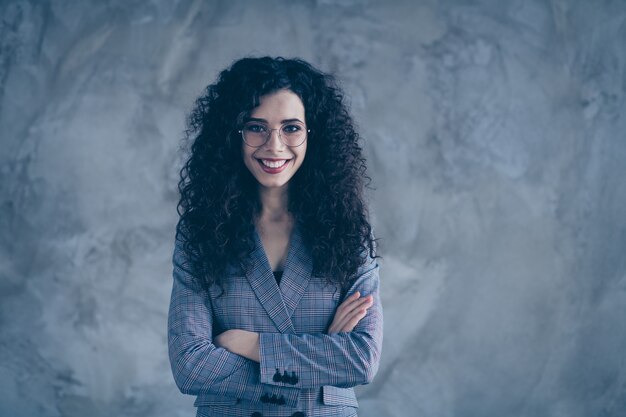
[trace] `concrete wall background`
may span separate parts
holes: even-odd
[[[299,56],[340,77],[365,142],[373,184],[372,207],[377,235],[382,238],[382,281],[386,315],[383,365],[374,383],[359,389],[362,416],[626,416],[626,130],[626,4],[622,1],[540,0],[342,1],[83,1],[0,1],[0,415],[9,417],[193,416],[192,398],[180,395],[173,384],[166,353],[166,316],[170,290],[177,175],[185,114],[200,91],[226,66],[243,55]]]

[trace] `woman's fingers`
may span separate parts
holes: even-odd
[[[367,312],[367,309],[363,309],[356,311],[357,312],[351,316],[343,326],[340,332],[349,332],[353,330],[361,319],[364,318]]]
[[[340,305],[337,309],[334,316],[333,321],[329,329],[329,333],[332,332],[337,332],[341,330],[342,325],[345,321],[346,316],[352,311],[359,302],[360,292],[356,292],[345,299]]]
[[[358,291],[346,298],[340,305],[337,310],[338,313],[342,312],[348,308],[352,304],[359,301],[360,295],[360,291],[359,293]]]
[[[342,320],[338,324],[339,329],[340,328],[339,332],[348,332],[353,330],[358,323],[366,314],[368,309],[372,304],[372,297],[364,297],[362,301],[345,315]]]
[[[360,294],[357,292],[349,297],[341,304],[337,310],[337,315],[342,315],[344,316],[349,314],[354,310],[359,308],[363,305],[371,302],[372,298],[371,296],[360,297]]]
[[[357,324],[365,315],[368,308],[373,304],[373,297],[370,295],[362,298],[358,292],[348,297],[338,308],[327,333],[332,333],[352,331]]]
[[[345,324],[355,316],[360,310],[370,308],[372,301],[371,295],[366,297],[362,297],[357,300],[352,302],[343,310],[338,319],[338,325],[343,328]]]

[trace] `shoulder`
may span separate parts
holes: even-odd
[[[367,272],[375,269],[377,270],[379,266],[377,260],[377,259],[381,257],[377,255],[377,240],[374,235],[372,227],[369,236],[369,240],[361,251],[360,253],[361,263],[357,271],[357,276],[361,275]]]
[[[379,265],[377,261],[378,256],[373,256],[368,252],[361,255],[362,262],[360,266],[358,267],[356,275],[357,278],[365,274],[370,273],[379,269]]]

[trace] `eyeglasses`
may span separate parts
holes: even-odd
[[[239,132],[247,145],[253,147],[261,147],[268,141],[271,136],[272,131],[277,130],[282,143],[290,147],[296,147],[302,145],[305,141],[310,130],[301,122],[296,121],[283,124],[279,129],[269,129],[268,125],[258,122],[247,122]]]

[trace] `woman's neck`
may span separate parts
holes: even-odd
[[[275,188],[267,188],[261,187],[259,191],[260,195],[261,208],[261,212],[259,217],[259,221],[264,222],[282,222],[290,220],[290,216],[288,210],[288,198],[287,187]]]

